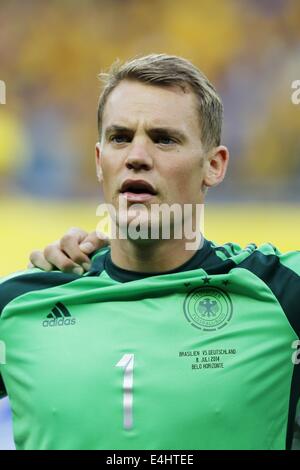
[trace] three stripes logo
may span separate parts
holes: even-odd
[[[66,326],[75,325],[76,323],[76,319],[72,316],[68,310],[62,303],[58,302],[47,316],[47,319],[43,321],[42,326],[43,324],[43,327]]]

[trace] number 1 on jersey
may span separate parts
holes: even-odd
[[[123,391],[123,422],[124,428],[128,430],[133,427],[133,378],[134,358],[134,354],[125,354],[121,359],[116,365],[116,367],[120,367],[124,368]]]

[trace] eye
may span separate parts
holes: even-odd
[[[165,135],[160,135],[155,138],[155,142],[164,145],[169,145],[177,143],[175,142],[177,141],[173,138],[169,136]]]
[[[129,142],[130,140],[129,136],[124,134],[115,134],[111,136],[110,137],[110,142],[113,142],[118,144],[126,142]]]

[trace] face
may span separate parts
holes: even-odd
[[[105,202],[111,204],[118,210],[120,201],[125,203],[129,222],[135,215],[135,211],[130,209],[134,204],[141,203],[148,211],[153,204],[201,204],[204,200],[203,187],[217,185],[224,177],[229,153],[225,147],[218,147],[209,153],[205,153],[201,139],[201,134],[195,94],[176,86],[166,87],[153,86],[135,81],[124,80],[111,92],[106,103],[103,116],[101,142],[96,145],[96,159],[98,176],[102,179]]]

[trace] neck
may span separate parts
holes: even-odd
[[[182,239],[133,241],[128,239],[115,239],[111,240],[111,256],[113,263],[123,269],[139,272],[163,272],[175,269],[189,260],[203,244],[203,238],[200,233],[192,240]],[[187,249],[187,244],[192,244],[192,249]]]

